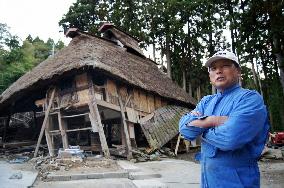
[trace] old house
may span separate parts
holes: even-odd
[[[105,24],[98,30],[103,33],[103,37],[92,35],[72,28],[65,34],[73,39],[69,45],[37,66],[31,71],[25,74],[0,95],[0,116],[7,117],[18,112],[35,112],[35,116],[38,120],[35,127],[38,131],[36,136],[37,144],[35,151],[35,157],[44,134],[48,148],[50,156],[56,155],[59,148],[66,148],[70,145],[80,145],[83,149],[93,151],[102,151],[105,156],[113,155],[123,155],[131,158],[131,148],[146,144],[153,148],[159,148],[178,134],[178,121],[180,116],[195,105],[196,101],[162,72],[158,68],[156,63],[145,57],[138,45],[140,41],[110,24]],[[2,138],[6,134],[7,122],[2,130]],[[118,148],[125,148],[125,150],[118,150]]]

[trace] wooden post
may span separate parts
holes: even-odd
[[[11,118],[11,114],[10,112],[4,124],[4,129],[2,141],[4,144],[6,142],[7,130],[8,126],[9,128],[9,123]]]
[[[88,102],[90,113],[90,118],[92,118],[91,123],[92,123],[92,127],[96,126],[99,134],[101,145],[103,152],[106,158],[109,158],[110,156],[109,149],[107,144],[106,139],[101,121],[100,115],[98,110],[97,105],[95,100],[94,99],[92,104],[90,101]],[[96,125],[93,125],[94,121]]]
[[[110,154],[106,139],[104,132],[103,126],[101,122],[101,119],[98,108],[94,93],[94,89],[92,80],[89,77],[89,90],[90,88],[89,96],[89,100],[88,104],[90,112],[91,124],[92,124],[93,132],[95,132],[96,127],[99,134],[101,145],[103,152],[106,158],[110,158]]]
[[[43,135],[45,128],[49,118],[49,113],[51,108],[55,93],[55,87],[52,91],[52,92],[49,102],[47,110],[46,110],[44,119],[40,133],[40,135],[39,135],[36,147],[34,154],[34,157],[36,157],[38,152],[39,148]]]
[[[62,120],[61,113],[59,109],[58,114],[58,119],[59,127],[62,139],[63,149],[68,149],[68,138],[66,132],[66,123],[65,121],[67,120]]]
[[[50,156],[54,156],[55,155],[54,152],[54,146],[53,137],[51,136],[49,131],[53,129],[52,127],[53,123],[52,118],[49,117],[45,126],[45,132],[46,142],[48,146],[49,154]]]
[[[119,102],[119,104],[121,109],[121,113],[123,126],[124,134],[126,141],[126,146],[128,154],[127,155],[127,159],[129,160],[133,158],[132,153],[132,151],[130,139],[129,135],[128,128],[125,116],[125,108],[122,103],[122,101],[120,95],[118,96]]]
[[[180,142],[181,136],[181,134],[179,134],[176,146],[175,150],[175,154],[177,157],[177,154]]]

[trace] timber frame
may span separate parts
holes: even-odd
[[[0,126],[4,123],[0,130],[4,142],[9,141],[8,135],[14,133],[9,125],[10,119],[14,120],[16,114],[34,112],[34,124],[26,135],[34,141],[37,137],[37,143],[34,156],[37,156],[44,134],[47,143],[49,155],[55,156],[60,148],[66,149],[70,146],[79,145],[83,151],[99,152],[107,157],[111,155],[119,155],[131,159],[133,150],[137,147],[150,147],[154,149],[160,148],[174,138],[178,133],[178,121],[181,115],[195,106],[196,100],[161,71],[155,62],[147,58],[139,47],[139,40],[111,24],[104,23],[99,30],[104,35],[102,37],[81,31],[76,28],[70,28],[65,35],[72,38],[70,43],[53,56],[48,58],[21,77],[0,95]],[[14,134],[12,138],[16,140],[23,141]]]
[[[61,137],[61,143],[60,147],[67,150],[69,143],[69,133],[73,132],[89,132],[92,138],[96,134],[98,134],[98,143],[91,141],[90,151],[99,151],[103,153],[105,157],[109,158],[111,154],[124,156],[131,160],[132,156],[132,147],[137,147],[135,136],[135,124],[139,123],[141,119],[153,112],[155,110],[167,104],[167,102],[160,97],[142,90],[116,81],[112,78],[101,73],[89,72],[84,72],[68,80],[72,82],[67,84],[72,88],[67,88],[60,83],[47,90],[46,98],[40,99],[34,102],[38,107],[42,109],[42,114],[44,114],[44,119],[34,155],[35,158],[44,132],[50,156],[54,156],[59,147],[55,147],[55,141],[54,136]],[[82,117],[89,120],[89,126],[83,126],[69,128],[67,119],[72,119]],[[121,139],[120,144],[111,144],[111,129],[114,123],[119,126]]]

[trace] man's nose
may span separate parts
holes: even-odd
[[[222,67],[216,67],[216,74],[218,74],[222,73],[223,69]]]

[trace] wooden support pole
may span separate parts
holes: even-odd
[[[63,149],[68,149],[68,140],[66,132],[66,121],[62,119],[61,113],[59,109],[58,115],[58,119],[59,127],[62,139]]]
[[[99,134],[101,145],[103,152],[106,158],[109,158],[110,156],[109,149],[107,144],[106,139],[101,121],[100,115],[98,110],[97,105],[95,100],[94,99],[92,104],[90,101],[88,103],[90,111],[90,118],[91,116],[92,120],[91,119],[92,127],[96,126]],[[94,122],[95,124],[94,126],[93,124]]]
[[[52,130],[53,124],[52,118],[48,118],[47,122],[45,126],[45,134],[46,142],[48,147],[49,153],[50,156],[54,156],[55,154],[54,155],[54,150],[53,135],[50,134],[50,130]]]
[[[52,92],[49,102],[47,110],[46,110],[44,119],[40,133],[40,135],[39,135],[36,147],[34,154],[34,157],[36,157],[39,149],[40,144],[42,139],[46,124],[47,124],[49,117],[49,113],[51,108],[55,93],[55,87],[52,91]]]
[[[120,95],[118,97],[119,100],[119,104],[121,109],[121,113],[123,126],[124,134],[126,141],[126,146],[128,154],[127,155],[127,159],[129,160],[133,158],[132,153],[132,149],[129,135],[128,128],[125,116],[125,106],[123,106],[122,101]]]
[[[177,157],[177,154],[180,142],[181,136],[181,134],[179,134],[176,146],[175,150],[175,154]]]
[[[94,93],[94,88],[93,83],[91,78],[89,77],[88,81],[89,83],[89,90],[90,88],[89,97],[88,106],[89,106],[91,122],[93,130],[94,133],[95,131],[96,127],[99,134],[101,145],[102,150],[106,158],[110,158],[110,154],[106,139],[104,132],[103,126],[101,120],[101,118],[99,112],[98,107]]]

